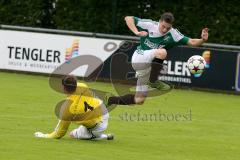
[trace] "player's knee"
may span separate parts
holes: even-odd
[[[167,53],[166,49],[162,48],[161,49],[157,49],[155,56],[155,57],[163,60],[166,59],[167,55]]]
[[[88,130],[85,126],[81,125],[81,126],[78,127],[80,128],[75,129],[72,131],[71,132],[69,135],[71,138],[78,139],[91,139],[92,135],[90,134]]]

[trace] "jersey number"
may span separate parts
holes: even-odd
[[[94,107],[90,106],[85,100],[84,105],[84,110],[86,113],[88,109],[91,111],[93,111]]]

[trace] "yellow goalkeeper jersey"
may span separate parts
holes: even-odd
[[[91,128],[95,126],[96,124],[102,120],[102,114],[103,116],[102,110],[100,106],[102,102],[99,98],[95,97],[94,93],[92,92],[86,84],[82,83],[77,83],[77,87],[76,91],[72,94],[67,96],[67,97],[66,101],[71,102],[64,107],[64,110],[60,119],[57,126],[56,125],[55,131],[49,134],[48,133],[48,138],[59,138],[63,137],[66,133],[68,129],[69,126],[72,122],[77,124],[86,126],[87,128]]]

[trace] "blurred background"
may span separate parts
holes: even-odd
[[[114,34],[127,35],[132,34],[125,25],[124,20],[124,16],[129,15],[138,16],[136,17],[151,19],[158,21],[162,13],[166,11],[171,11],[175,16],[175,22],[174,26],[180,30],[181,32],[190,37],[199,37],[203,27],[207,27],[210,28],[210,35],[209,42],[214,43],[237,45],[240,45],[240,35],[239,31],[240,25],[239,18],[240,14],[239,11],[240,1],[236,0],[226,1],[228,0],[194,0],[196,1],[188,0],[136,0],[132,1],[126,0],[0,0],[0,24],[37,27],[68,30]]]

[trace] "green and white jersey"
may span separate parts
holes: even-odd
[[[184,45],[188,43],[189,39],[189,38],[181,34],[177,29],[171,28],[166,34],[162,35],[159,31],[159,22],[154,21],[147,19],[141,19],[136,17],[132,17],[134,18],[134,22],[139,31],[144,31],[148,32],[148,35],[145,37],[141,37],[140,40],[140,46],[138,46],[138,49],[145,50],[155,49],[162,48],[169,49],[174,47],[178,45]]]

